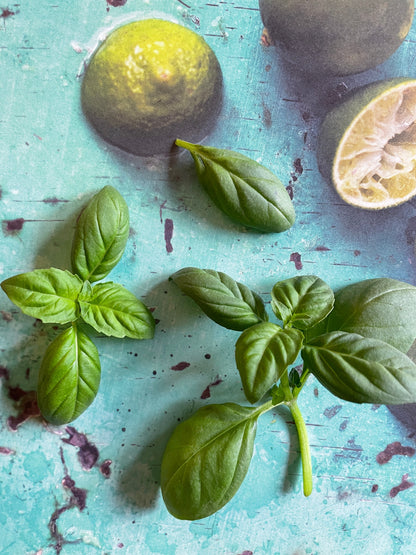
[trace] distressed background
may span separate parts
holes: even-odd
[[[92,194],[108,183],[119,189],[130,206],[131,234],[124,257],[110,278],[126,285],[152,309],[158,322],[153,342],[96,338],[102,362],[102,382],[96,402],[70,427],[50,427],[39,418],[33,396],[40,359],[57,331],[21,314],[2,293],[0,301],[0,553],[13,555],[86,554],[230,555],[271,554],[291,555],[356,553],[385,555],[416,552],[415,503],[416,458],[415,454],[416,409],[412,407],[356,406],[336,399],[311,378],[300,399],[310,436],[315,492],[307,500],[302,496],[298,446],[290,414],[277,410],[261,418],[252,465],[239,492],[226,508],[209,518],[193,523],[177,521],[164,508],[159,489],[160,458],[173,426],[207,402],[244,401],[233,357],[233,346],[238,334],[213,324],[167,280],[170,274],[186,265],[220,269],[255,290],[266,300],[275,281],[303,273],[315,273],[335,288],[361,279],[388,276],[415,284],[414,240],[416,232],[415,203],[378,213],[369,213],[346,206],[320,177],[315,160],[316,133],[322,114],[353,86],[388,76],[415,76],[416,24],[399,50],[382,66],[359,76],[314,82],[282,63],[275,49],[264,41],[257,0],[203,2],[196,0],[73,0],[69,2],[20,0],[0,8],[0,170],[0,279],[38,267],[69,267],[69,249],[76,216]],[[205,143],[242,152],[276,171],[293,196],[298,221],[290,231],[279,235],[255,234],[229,222],[215,207],[196,182],[189,154],[184,152],[175,163],[132,157],[104,143],[85,122],[80,107],[80,83],[85,59],[107,30],[131,19],[157,15],[173,18],[202,35],[218,55],[225,79],[225,102],[217,125]]]

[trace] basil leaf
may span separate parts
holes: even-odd
[[[407,283],[388,278],[374,278],[349,285],[336,293],[334,309],[329,316],[327,323],[327,331],[340,330],[382,340],[392,345],[401,351],[407,353],[416,338],[416,287]]]
[[[284,326],[293,326],[300,329],[305,330],[312,327],[325,318],[333,308],[334,300],[334,294],[330,287],[321,279],[312,275],[304,275],[281,281],[275,284],[272,290],[272,309],[276,316],[282,321]]]
[[[294,328],[282,329],[278,325],[266,322],[258,324],[247,329],[239,337],[236,344],[235,357],[246,397],[252,403],[258,402],[279,379],[288,366],[296,360],[302,345],[303,337],[302,332]]]
[[[193,416],[178,425],[168,443],[162,459],[161,472],[161,490],[167,508],[175,518],[186,520],[195,520],[207,517],[220,509],[234,496],[244,479],[251,461],[258,417],[262,413],[258,409],[243,407],[233,403],[209,405],[199,409]]]
[[[127,337],[137,339],[143,339],[152,338],[154,334],[155,323],[152,314],[146,306],[129,291],[119,284],[111,282],[97,284],[91,288],[85,287],[79,298],[79,303],[82,319],[100,333],[119,338]]]
[[[119,192],[111,186],[106,186],[93,197],[81,213],[78,219],[72,244],[71,259],[73,271],[79,275],[82,279],[94,282],[104,278],[118,263],[124,251],[129,234],[129,216],[127,204]]]
[[[313,339],[302,351],[302,355],[305,365],[330,392],[344,400],[358,403],[397,404],[412,403],[416,402],[416,365],[403,353],[389,344],[378,339],[364,337],[358,334],[342,332],[331,332]]]
[[[255,161],[239,153],[233,151],[206,146],[192,144],[178,139],[175,144],[190,151],[195,163],[198,177],[200,182],[216,205],[230,218],[237,223],[265,232],[282,232],[290,228],[295,220],[295,211],[290,197],[281,181],[269,170]]]
[[[46,351],[40,367],[37,390],[37,399],[40,410],[45,419],[55,425],[60,425],[68,423],[80,416],[94,400],[98,391],[100,380],[100,363],[97,349],[88,336],[73,325],[58,336],[49,346]]]
[[[74,320],[78,317],[76,300],[82,288],[82,282],[79,277],[74,275],[69,272],[55,268],[39,269],[14,276],[3,281],[0,285],[11,301],[21,309],[23,313],[38,319],[45,323],[65,324]]]
[[[225,273],[207,269],[200,269],[192,267],[186,267],[173,274],[171,278],[181,291],[194,300],[207,316],[220,325],[229,329],[240,331],[260,322],[268,319],[264,304],[260,296],[241,283],[237,282]]]

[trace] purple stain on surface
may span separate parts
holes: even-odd
[[[301,255],[299,253],[295,252],[290,254],[290,261],[293,262],[294,262],[296,270],[300,270],[304,267],[303,266],[301,259]]]
[[[263,101],[263,121],[266,128],[270,128],[272,125],[272,118],[270,109],[267,106]]]
[[[106,459],[100,466],[99,468],[101,473],[105,478],[109,478],[111,475],[111,470],[110,465],[111,467],[112,462],[110,459]]]
[[[0,366],[0,378],[5,378],[7,381],[9,378],[9,370],[5,367],[1,365]]]
[[[165,219],[164,228],[164,236],[166,247],[166,251],[169,253],[173,251],[173,247],[171,242],[173,235],[173,231],[174,227],[172,219],[167,218]]]
[[[106,0],[108,6],[117,7],[124,6],[127,2],[127,0]]]
[[[4,310],[0,311],[1,316],[4,321],[9,322],[13,320],[13,317],[11,313],[6,311],[2,311]]]
[[[392,488],[389,493],[390,497],[393,498],[397,496],[400,492],[410,488],[414,486],[414,483],[408,481],[408,474],[404,474],[401,482],[399,485]]]
[[[1,9],[0,18],[6,19],[7,18],[12,16],[16,14],[17,13],[13,11],[8,8],[0,8]]]
[[[171,370],[178,371],[182,371],[190,366],[190,363],[183,361],[171,367]]]
[[[3,230],[5,234],[15,234],[22,230],[25,221],[24,218],[15,218],[17,219],[9,220],[3,220]]]
[[[324,414],[328,419],[331,419],[336,416],[342,408],[342,406],[340,405],[336,405],[325,409]]]
[[[374,484],[371,489],[371,492],[374,493],[378,491],[379,486],[376,484]]]
[[[220,378],[218,377],[206,387],[202,393],[200,398],[203,399],[205,399],[210,398],[211,394],[210,389],[211,387],[216,386],[223,382],[224,381]]]
[[[14,450],[7,447],[1,446],[0,447],[0,454],[3,455],[11,455],[15,454],[15,452]]]
[[[68,200],[60,199],[59,199],[56,197],[49,197],[51,198],[47,198],[43,199],[43,203],[47,204],[51,204],[54,205],[60,203],[65,203],[69,202]]]
[[[292,185],[288,185],[286,188],[286,190],[291,200],[293,200],[294,196],[293,186]]]
[[[77,508],[82,512],[86,506],[87,490],[77,487],[74,480],[69,476],[64,457],[62,447],[59,448],[60,456],[64,469],[65,475],[61,482],[63,487],[70,492],[70,498],[65,504],[55,509],[50,518],[48,523],[48,527],[51,537],[55,542],[53,546],[56,553],[60,554],[65,544],[76,544],[81,543],[82,539],[72,540],[66,540],[58,528],[57,521],[63,513],[73,508]]]
[[[327,247],[322,245],[320,245],[315,248],[316,251],[321,252],[329,251],[331,250]]]
[[[412,447],[408,446],[404,446],[399,442],[397,441],[390,444],[381,452],[376,456],[376,459],[379,464],[385,464],[391,460],[393,456],[397,455],[401,455],[411,457],[415,454],[416,450]]]
[[[79,432],[74,428],[68,425],[64,430],[69,434],[69,438],[62,438],[62,441],[73,446],[78,447],[78,451],[77,455],[83,469],[85,470],[89,470],[95,466],[99,456],[99,452],[96,446],[90,442],[85,434]]]
[[[8,387],[8,397],[14,402],[18,412],[18,416],[9,416],[7,420],[7,425],[10,431],[17,432],[18,427],[28,420],[32,418],[40,416],[40,411],[37,404],[36,393],[35,391],[25,391],[18,386],[14,387]]]
[[[303,171],[303,167],[302,162],[300,158],[296,158],[293,163],[293,165],[295,172],[298,176],[302,175]]]

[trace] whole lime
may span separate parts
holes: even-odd
[[[310,73],[337,75],[345,75],[365,71],[383,62],[395,52],[407,35],[412,23],[414,11],[414,0],[259,0],[260,11],[263,22],[272,41],[287,59]]]
[[[112,31],[93,55],[86,69],[82,84],[81,95],[83,111],[92,125],[106,141],[136,155],[149,156],[155,154],[168,154],[177,137],[184,137],[191,141],[198,142],[207,134],[220,110],[222,97],[222,72],[215,54],[203,38],[193,31],[178,24],[161,19],[146,19],[126,24]]]
[[[328,112],[322,123],[318,138],[317,155],[319,168],[323,176],[331,182],[342,199],[353,206],[374,210],[395,206],[408,200],[416,195],[416,80],[404,77],[375,82],[356,89],[344,98],[341,103]]]

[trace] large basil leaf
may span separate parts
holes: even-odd
[[[191,417],[178,425],[168,443],[162,459],[161,474],[161,488],[163,497],[168,509],[176,518],[186,520],[197,520],[208,516],[219,510],[234,496],[244,479],[251,461],[258,417],[262,413],[257,409],[242,406],[232,403],[222,405],[216,404],[202,407]]]
[[[282,374],[296,359],[302,346],[303,336],[302,332],[294,328],[283,329],[275,324],[267,322],[255,325],[244,331],[237,340],[235,354],[236,362],[240,375],[246,397],[252,403],[259,401],[266,393],[280,378]]]
[[[208,317],[225,328],[240,331],[260,322],[268,319],[263,302],[259,295],[252,291],[246,286],[234,280],[225,273],[207,269],[200,269],[192,267],[185,267],[174,274],[171,278],[178,287],[187,295],[193,299]]]
[[[78,318],[76,301],[82,287],[82,282],[79,277],[66,271],[55,268],[39,269],[11,277],[2,282],[1,286],[12,302],[16,305],[26,314],[47,323],[65,324]]]
[[[388,278],[375,278],[348,285],[335,294],[335,306],[327,321],[327,331],[341,330],[383,340],[405,353],[409,350],[416,337],[416,287],[406,283]]]
[[[98,352],[95,346],[86,334],[73,325],[58,336],[49,346],[42,361],[38,377],[37,398],[40,410],[45,419],[55,425],[60,425],[68,423],[80,416],[93,401],[98,391],[101,371]]]
[[[358,403],[395,404],[416,403],[416,365],[403,353],[389,344],[378,339],[364,337],[358,334],[342,332],[331,332],[313,339],[302,351],[302,356],[306,368],[313,373],[322,384],[335,395],[345,400]]]
[[[82,319],[100,333],[119,338],[127,337],[137,339],[145,339],[152,338],[154,334],[155,324],[154,318],[147,307],[129,291],[119,284],[110,282],[96,284],[93,288],[85,286],[79,300]]]
[[[305,330],[314,326],[328,315],[333,308],[334,300],[334,294],[331,288],[321,279],[312,275],[305,275],[292,278],[276,283],[272,290],[272,308],[277,317],[283,322],[284,326],[293,326],[300,329]]]
[[[81,213],[78,219],[72,244],[71,259],[73,271],[85,280],[92,282],[102,279],[114,268],[119,261],[124,251],[129,234],[129,214],[127,205],[124,199],[116,189],[110,186],[106,186],[93,197]]]
[[[289,195],[281,181],[269,170],[257,162],[239,153],[233,151],[206,146],[192,144],[178,139],[175,144],[189,150],[195,162],[197,174],[200,182],[216,205],[229,217],[234,221],[243,225],[265,232],[282,232],[290,228],[295,220],[295,211]]]

